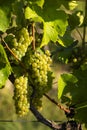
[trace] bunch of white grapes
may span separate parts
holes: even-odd
[[[28,66],[32,74],[31,73],[31,77],[35,85],[42,86],[46,86],[48,81],[48,79],[47,75],[48,71],[52,70],[51,69],[50,66],[52,61],[50,57],[47,55],[43,53],[37,52],[37,51],[33,53],[29,56],[31,57],[25,62],[27,62],[27,66]]]
[[[28,46],[30,45],[32,41],[32,37],[29,36],[29,33],[27,29],[26,28],[22,28],[19,32],[18,34],[18,38],[13,38],[12,43],[13,43],[13,47],[12,50],[16,57],[17,57],[20,61],[22,57],[26,55],[25,54],[27,51]]]
[[[52,61],[50,57],[50,53],[48,50],[44,53],[40,51],[34,51],[27,53],[26,57],[25,58],[25,65],[27,68],[29,72],[32,82],[33,83],[31,83],[33,87],[34,95],[32,101],[33,105],[37,108],[41,107],[41,99],[44,94],[45,93],[49,91],[52,85],[53,75],[52,77],[51,66],[50,68]]]
[[[29,107],[28,96],[27,98],[28,94],[28,87],[27,89],[28,85],[28,78],[23,76],[19,76],[21,77],[16,78],[14,84],[14,97],[13,98],[15,102],[15,106],[17,115],[21,117],[27,115],[27,114],[29,111]]]

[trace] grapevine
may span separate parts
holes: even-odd
[[[13,95],[13,99],[16,113],[19,117],[23,117],[27,115],[30,110],[39,121],[50,127],[52,129],[61,130],[70,129],[74,129],[81,130],[81,124],[85,124],[85,127],[87,127],[87,118],[85,113],[87,113],[87,79],[87,41],[86,37],[87,17],[87,0],[82,1],[78,0],[72,1],[74,0],[55,0],[55,2],[52,0],[18,0],[15,1],[11,0],[3,1],[1,0],[0,3],[0,61],[0,89],[4,87],[8,79],[11,81],[14,87]],[[66,114],[66,120],[71,119],[65,123],[57,124],[44,118],[39,111],[40,108],[42,108],[42,99],[44,95],[50,101],[57,105],[58,108],[64,111],[64,117]],[[52,66],[54,67],[55,64],[68,67],[68,71],[60,75],[59,70],[57,73],[59,76],[56,82],[58,87],[56,90],[56,93],[58,89],[58,102],[51,99],[49,91],[54,89],[54,78],[56,79],[53,74],[54,68],[52,70]],[[84,9],[81,8],[82,4]]]

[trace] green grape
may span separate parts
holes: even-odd
[[[32,41],[32,37],[30,37],[27,29],[26,28],[22,28],[19,32],[18,38],[16,39],[15,37],[12,42],[13,42],[13,46],[12,50],[13,52],[20,61],[22,57],[26,55],[25,54],[27,51],[28,46],[30,45]],[[13,59],[14,59],[14,58],[13,57]]]
[[[47,92],[51,89],[52,85],[53,78],[52,73],[50,73],[50,76],[48,73],[53,71],[51,71],[51,66],[50,68],[52,61],[50,57],[50,54],[47,50],[46,54],[39,51],[36,51],[32,52],[34,51],[30,52],[32,51],[27,51],[26,56],[24,58],[24,62],[26,67],[29,71],[30,75],[32,81],[31,86],[33,86],[34,95],[32,101],[33,104],[37,109],[40,108],[42,103],[41,104],[41,99],[44,94],[45,93]],[[49,83],[50,81],[50,85],[49,87]]]
[[[13,98],[15,102],[16,114],[17,112],[18,116],[22,117],[23,116],[27,114],[29,110],[29,100],[28,96],[31,96],[32,92],[32,90],[30,86],[28,86],[28,78],[23,76],[19,76],[21,77],[16,78],[14,84],[14,97]]]
[[[75,64],[77,62],[77,58],[74,58],[73,61]]]
[[[45,54],[50,57],[51,55],[49,50],[47,50],[46,49]]]

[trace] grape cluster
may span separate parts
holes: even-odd
[[[31,67],[32,71],[32,76],[31,74],[33,81],[35,81],[36,86],[38,84],[40,86],[46,86],[47,84],[47,72],[50,71],[50,66],[49,66],[51,62],[51,59],[45,55],[43,53],[42,55],[39,53],[35,52],[34,55],[33,54],[31,58],[30,56],[30,61],[28,62]]]
[[[44,53],[40,51],[36,51],[27,53],[25,60],[25,64],[27,68],[29,71],[30,77],[31,75],[33,90],[34,88],[34,97],[32,98],[32,102],[33,104],[36,108],[41,107],[42,103],[41,105],[41,99],[44,93],[48,92],[50,89],[52,85],[53,75],[52,77],[51,69],[50,64],[51,66],[52,61],[50,57],[50,54],[48,50]]]
[[[23,76],[19,76],[21,77],[16,78],[14,84],[14,97],[13,98],[15,102],[16,112],[20,117],[26,115],[28,113],[29,109],[28,96],[27,98],[28,92],[28,88],[27,90],[28,84],[28,78]]]
[[[32,37],[30,37],[27,29],[26,28],[22,28],[19,32],[18,38],[13,38],[13,42],[12,40],[13,44],[13,46],[12,50],[16,57],[20,60],[21,60],[21,59],[25,54],[29,45],[30,45],[32,41]]]
[[[27,64],[31,72],[31,77],[33,81],[34,85],[39,86],[45,87],[44,88],[44,90],[47,85],[48,79],[47,73],[48,75],[48,71],[51,71],[50,65],[52,61],[50,57],[47,55],[43,53],[41,54],[42,53],[35,51],[37,52],[32,53],[32,55],[30,55],[30,57],[27,62]],[[38,89],[43,89],[41,87]]]

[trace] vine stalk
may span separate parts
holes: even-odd
[[[69,109],[64,107],[60,104],[58,103],[53,99],[46,94],[43,95],[50,100],[50,101],[56,105],[58,106],[56,107],[58,107],[65,112],[70,113],[70,110]]]
[[[33,21],[32,26],[32,38],[33,36],[32,47],[34,51],[35,49],[35,23]]]
[[[84,20],[83,33],[82,45],[82,49],[84,52],[85,48],[85,45],[86,41],[85,43],[86,33],[86,26],[87,22],[86,24],[87,20],[87,0],[85,0],[85,10],[84,14],[85,12],[84,16]]]

